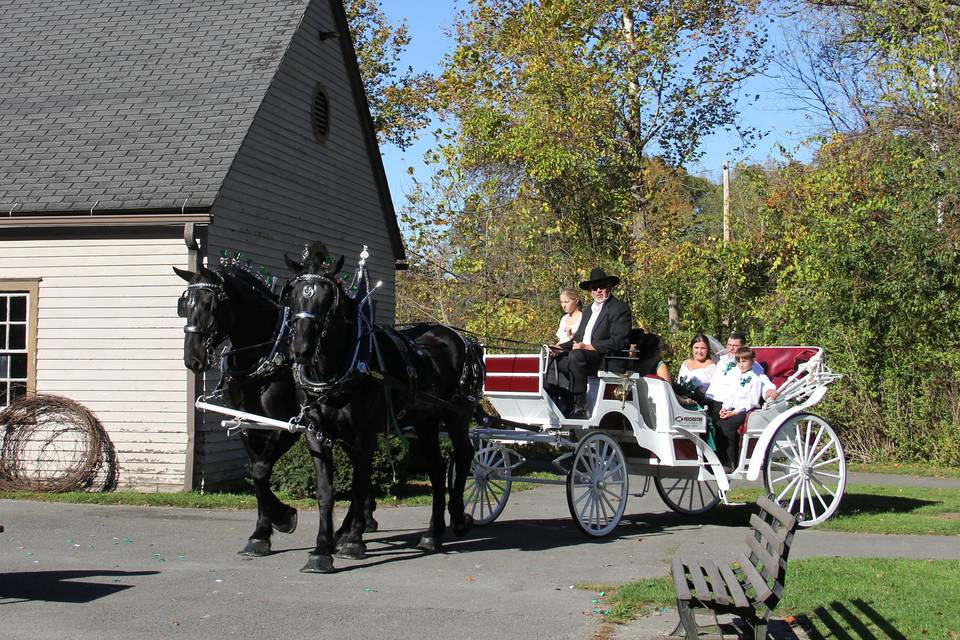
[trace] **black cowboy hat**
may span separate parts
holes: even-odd
[[[602,268],[597,267],[592,269],[588,280],[584,281],[579,284],[580,289],[589,291],[594,285],[598,285],[605,282],[610,289],[616,286],[620,283],[620,279],[616,276],[610,275],[608,276]]]

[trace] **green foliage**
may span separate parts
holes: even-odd
[[[371,481],[375,497],[399,494],[409,478],[410,461],[409,450],[398,436],[388,438],[380,435],[374,456]],[[316,496],[316,473],[312,458],[305,439],[301,438],[276,464],[271,479],[271,486],[274,491],[282,491],[295,498],[304,498]],[[353,468],[349,457],[341,445],[337,444],[333,451],[334,473],[333,485],[335,497],[339,499],[349,499]]]
[[[397,69],[396,60],[411,42],[405,22],[398,25],[391,25],[381,7],[379,0],[345,0],[344,5],[375,130],[380,144],[391,143],[402,149],[409,147],[416,132],[427,124],[426,105],[423,98],[423,87],[430,85],[430,76],[425,73],[415,74],[411,68],[402,71]]]

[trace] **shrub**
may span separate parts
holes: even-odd
[[[388,439],[380,434],[374,454],[371,479],[374,496],[396,495],[405,484],[409,475],[410,463],[409,449],[399,437],[393,436]],[[301,438],[276,464],[271,480],[271,486],[274,491],[283,491],[296,498],[314,497],[316,490],[316,474],[314,464],[305,440]],[[352,462],[339,442],[333,449],[334,472],[333,481],[335,497],[339,499],[349,498],[353,472]]]

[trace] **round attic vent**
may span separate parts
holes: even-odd
[[[325,142],[329,129],[329,102],[325,92],[322,87],[318,85],[314,94],[312,109],[312,122],[314,134],[319,142]]]

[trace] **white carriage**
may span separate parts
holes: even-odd
[[[585,534],[597,538],[611,533],[623,516],[630,490],[630,475],[644,476],[644,492],[652,481],[659,495],[672,510],[688,515],[704,514],[724,501],[732,479],[760,480],[791,512],[804,514],[803,526],[815,525],[833,515],[844,493],[846,469],[842,447],[832,426],[808,410],[822,400],[828,385],[840,377],[825,366],[820,347],[754,347],[758,361],[778,388],[779,398],[749,413],[741,439],[739,461],[730,474],[725,472],[714,450],[708,444],[706,411],[682,407],[670,384],[654,376],[602,372],[588,382],[588,419],[567,419],[543,385],[549,361],[546,349],[540,354],[486,355],[485,396],[499,414],[499,428],[481,427],[471,431],[476,451],[465,496],[466,507],[479,525],[493,522],[505,508],[513,481],[565,484],[570,515]],[[518,469],[525,461],[513,446],[533,442],[549,443],[561,452],[552,464],[567,477],[563,480],[519,476]]]

